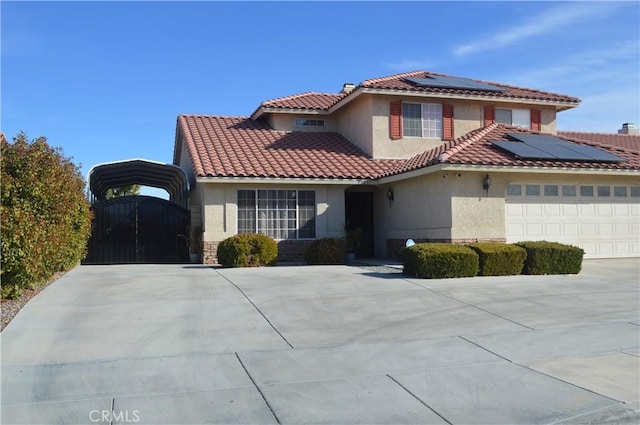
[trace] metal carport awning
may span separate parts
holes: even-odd
[[[165,189],[170,195],[170,201],[184,208],[188,208],[188,180],[184,170],[175,165],[140,159],[129,159],[96,165],[90,170],[88,178],[89,186],[93,201],[105,200],[108,189],[135,184]]]

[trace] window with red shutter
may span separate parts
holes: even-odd
[[[443,129],[443,140],[449,141],[454,139],[454,108],[452,104],[442,104]]]
[[[530,125],[531,130],[540,131],[541,131],[541,111],[537,109],[531,109],[530,114],[531,112],[531,127]]]
[[[390,120],[389,124],[390,134],[390,138],[393,140],[402,139],[402,101],[395,101],[390,103]]]
[[[484,111],[484,125],[487,126],[495,122],[495,107],[493,106],[485,106]]]

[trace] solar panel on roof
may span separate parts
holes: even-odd
[[[436,87],[449,88],[464,89],[484,91],[504,92],[505,90],[499,87],[484,83],[483,83],[468,79],[459,77],[435,76],[431,76],[426,78],[410,77],[404,78],[407,80],[423,87]]]
[[[497,146],[515,155],[520,158],[525,159],[556,159],[556,157],[548,153],[530,145],[521,142],[499,141],[491,141],[492,144]]]
[[[542,135],[523,133],[508,133],[505,135],[512,139],[526,143],[533,144],[548,143],[552,143],[565,142],[564,140],[554,136],[548,135]]]
[[[623,162],[624,159],[597,148],[591,146],[572,143],[554,136],[544,135],[538,135],[522,133],[506,133],[508,137],[517,141],[497,142],[490,142],[493,144],[523,159],[548,159],[578,161]]]
[[[575,151],[590,157],[595,161],[616,162],[620,162],[625,160],[617,156],[604,151],[595,147],[587,145],[571,144],[568,148]]]

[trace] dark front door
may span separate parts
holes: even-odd
[[[373,192],[345,192],[345,225],[348,230],[353,230],[358,228],[362,229],[360,241],[356,255],[362,258],[373,257],[374,253],[374,236],[373,213]]]
[[[144,263],[181,263],[189,261],[188,245],[189,211],[167,200],[145,196],[124,196],[102,201],[93,205],[94,218],[92,235],[88,244],[88,252],[83,264]]]

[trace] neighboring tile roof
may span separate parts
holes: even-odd
[[[184,139],[196,176],[260,177],[372,179],[401,162],[396,160],[372,160],[340,134],[327,132],[286,132],[273,130],[268,125],[243,117],[234,117],[191,115],[179,115],[178,120],[178,132]]]
[[[506,90],[505,92],[475,91],[477,90],[460,89],[437,87],[423,87],[406,80],[407,77],[427,78],[431,75],[436,76],[452,77],[449,75],[423,71],[414,71],[378,78],[370,79],[362,82],[359,87],[379,89],[398,90],[425,93],[468,95],[474,96],[479,94],[486,97],[503,98],[522,100],[531,100],[557,102],[578,104],[580,99],[566,95],[525,88],[516,87],[493,82],[471,79],[474,81],[492,85]]]
[[[491,144],[490,141],[510,140],[505,133],[519,133],[542,134],[540,133],[500,124],[494,124],[474,131],[452,142],[448,142],[438,147],[413,157],[384,174],[386,176],[399,174],[441,163],[452,164],[506,166],[530,166],[560,168],[575,168],[633,170],[640,170],[640,151],[622,148],[601,143],[575,139],[563,135],[562,138],[569,141],[593,146],[625,159],[626,161],[618,163],[604,162],[589,162],[558,160],[554,161],[519,159],[513,155]]]
[[[346,94],[320,93],[309,92],[278,98],[265,101],[261,103],[260,107],[264,107],[290,109],[310,109],[327,110],[340,100],[346,96]]]
[[[566,138],[598,143],[600,144],[614,146],[630,150],[640,151],[640,135],[626,134],[604,133],[576,132],[578,131],[558,131],[558,135]]]

